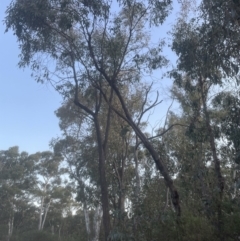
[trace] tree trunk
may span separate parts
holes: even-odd
[[[59,240],[61,240],[61,225],[59,225],[58,236]]]
[[[100,228],[101,226],[102,216],[103,214],[102,209],[100,205],[98,205],[95,211],[93,223],[93,227],[94,231],[93,241],[99,241]]]
[[[13,231],[14,217],[14,213],[13,211],[10,215],[8,223],[8,235],[7,240],[10,241],[10,239],[12,235]]]
[[[72,68],[73,68],[74,79],[76,84],[75,87],[75,97],[74,101],[75,105],[82,109],[83,110],[93,118],[97,139],[98,151],[98,160],[99,178],[101,193],[101,198],[103,214],[103,223],[105,236],[105,240],[107,241],[108,237],[110,233],[110,225],[109,204],[108,187],[106,177],[106,162],[105,164],[106,156],[107,144],[109,132],[110,124],[110,108],[109,106],[109,111],[107,116],[107,120],[105,136],[104,142],[102,136],[102,131],[99,123],[98,114],[99,111],[101,106],[101,95],[98,96],[95,100],[95,112],[94,112],[86,106],[82,104],[79,100],[78,96],[79,92],[78,86],[78,82],[73,59],[73,64]],[[113,91],[111,91],[111,93],[109,101],[111,102],[112,100],[113,95]],[[98,94],[96,90],[96,92],[96,97]]]
[[[110,223],[109,206],[109,202],[108,187],[106,177],[106,166],[104,153],[103,148],[103,143],[102,138],[101,131],[98,119],[95,115],[94,117],[94,122],[96,131],[98,147],[99,161],[99,175],[100,179],[101,197],[102,203],[103,217],[103,221],[105,236],[105,240],[107,241],[110,233]]]
[[[122,141],[122,155],[121,159],[122,159],[121,163],[121,167],[118,169],[120,181],[119,179],[119,189],[120,193],[119,194],[119,202],[118,206],[119,212],[119,218],[120,222],[121,222],[123,215],[125,211],[125,166],[127,155],[127,150],[128,148],[126,138],[125,136]]]
[[[42,222],[43,209],[44,197],[42,197],[41,200],[40,208],[39,215],[39,223],[38,230],[40,231],[41,230]]]
[[[224,188],[224,181],[223,177],[221,173],[221,169],[220,162],[217,155],[216,148],[215,139],[212,127],[210,122],[210,118],[207,106],[206,99],[206,95],[204,92],[204,81],[200,77],[199,82],[201,90],[201,96],[203,104],[203,110],[205,117],[206,123],[206,127],[208,132],[209,138],[209,142],[211,149],[212,154],[214,163],[216,177],[217,179],[217,184],[219,191],[219,195],[216,200],[217,206],[218,226],[218,230],[220,234],[222,231],[222,200]]]
[[[237,174],[236,176],[237,172],[237,165],[238,164],[234,163],[233,178],[233,188],[232,199],[233,201],[236,197],[237,193]]]
[[[136,141],[134,151],[134,156],[135,168],[136,182],[135,197],[137,201],[140,193],[140,178],[139,174],[138,159],[138,138],[136,135]]]
[[[41,229],[42,231],[46,220],[47,213],[48,213],[51,201],[51,198],[49,202],[47,205],[46,210],[45,208],[44,218],[41,225]]]
[[[85,221],[86,229],[88,237],[88,241],[90,241],[91,233],[90,224],[89,215],[86,205],[85,201],[84,203],[84,213]]]
[[[90,241],[99,241],[99,236],[101,224],[103,214],[101,205],[99,204],[96,208],[93,218],[92,226],[92,228],[90,224],[89,213],[87,209],[86,204],[84,204],[84,212],[86,228],[88,236],[87,240]]]

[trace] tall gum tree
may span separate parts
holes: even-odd
[[[183,79],[185,78],[189,79],[189,84],[184,86],[189,92],[191,86],[199,92],[201,101],[201,109],[204,115],[206,128],[209,135],[209,144],[211,149],[215,170],[215,175],[217,183],[218,194],[216,199],[217,213],[218,218],[217,225],[220,234],[220,238],[223,239],[223,236],[221,235],[223,222],[222,213],[222,201],[224,193],[224,180],[221,168],[221,161],[218,155],[217,144],[217,137],[211,119],[211,112],[209,106],[209,94],[213,86],[223,87],[226,81],[235,81],[239,82],[238,59],[239,61],[239,41],[237,35],[239,35],[239,28],[233,16],[237,14],[239,7],[236,1],[202,1],[200,5],[199,11],[195,18],[188,21],[179,21],[173,33],[173,43],[172,47],[178,56],[177,70],[171,73],[178,85],[183,87]]]
[[[96,135],[93,123],[90,121],[89,117],[79,111],[70,98],[55,112],[60,120],[60,127],[63,132],[63,138],[53,141],[55,146],[55,152],[60,153],[67,160],[71,177],[77,181],[79,190],[78,198],[84,205],[84,210],[87,229],[90,237],[93,236],[89,223],[88,208],[94,208],[97,214],[99,201],[97,197],[100,185],[96,167],[97,150],[96,145]],[[111,113],[111,125],[109,129],[109,139],[107,147],[106,160],[106,177],[108,181],[110,211],[114,214],[111,220],[113,230],[122,225],[122,223],[126,213],[125,204],[126,197],[131,199],[131,183],[134,177],[132,169],[133,165],[138,165],[138,160],[136,160],[136,152],[140,143],[135,143],[136,135],[131,130],[127,123],[115,113]],[[152,86],[145,85],[138,89],[128,89],[128,86],[123,86],[128,107],[131,112],[134,116],[135,122],[142,128],[141,120],[144,114],[159,104],[158,98],[151,104],[146,101]],[[103,132],[106,128],[105,124],[109,109],[108,104],[104,103],[99,113],[100,128]],[[139,190],[135,195],[134,201],[138,199],[140,189],[139,170],[136,170],[136,177],[137,185],[133,185]],[[119,102],[115,96],[112,105],[120,111],[121,111]],[[94,100],[93,96],[86,102],[90,103]]]
[[[95,89],[90,88],[84,93],[79,92],[77,106],[73,103],[71,98],[66,100],[62,107],[58,109],[56,113],[60,120],[60,127],[64,134],[64,139],[56,140],[54,144],[55,148],[55,152],[60,153],[65,158],[68,163],[71,177],[77,181],[81,196],[77,199],[83,202],[84,206],[85,218],[87,230],[89,237],[92,236],[89,224],[88,206],[92,203],[100,201],[97,199],[89,200],[87,192],[92,191],[92,194],[97,196],[100,188],[101,192],[101,196],[102,208],[96,206],[96,215],[100,215],[103,210],[103,217],[105,233],[108,237],[110,230],[109,201],[108,192],[108,185],[106,171],[106,152],[111,118],[109,109],[108,107],[101,123],[100,115],[102,111],[102,101],[101,96]],[[98,160],[98,171],[96,171],[96,157]],[[88,110],[87,115],[83,108]],[[88,185],[85,183],[88,178]],[[112,98],[110,93],[109,99]]]
[[[133,129],[138,137],[150,153],[158,169],[163,176],[171,194],[173,204],[178,216],[181,212],[179,194],[161,158],[148,139],[134,121],[121,92],[121,82],[130,84],[140,80],[145,72],[161,67],[166,64],[166,60],[161,54],[162,42],[154,46],[150,44],[145,28],[150,25],[158,25],[163,23],[171,8],[171,0],[153,1],[117,1],[116,3],[119,7],[119,11],[114,15],[111,6],[112,1],[93,1],[89,2],[71,1],[52,1],[48,0],[40,1],[16,0],[9,5],[5,21],[7,30],[11,28],[17,36],[21,50],[20,66],[30,65],[37,75],[37,81],[51,80],[58,91],[66,93],[75,92],[74,104],[79,105],[78,94],[86,85],[90,85],[99,91],[112,110],[122,117]],[[122,113],[113,108],[106,98],[105,91],[106,86],[111,88],[121,104]],[[46,56],[50,57],[57,66],[54,70],[52,66],[44,65],[44,60]],[[94,74],[101,75],[102,81],[95,79]],[[96,132],[100,132],[96,121]],[[88,110],[83,108],[86,113],[90,114]],[[97,139],[100,140],[100,134]]]

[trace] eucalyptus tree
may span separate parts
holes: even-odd
[[[184,199],[188,199],[183,203],[195,213],[200,210],[209,218],[213,212],[213,200],[212,191],[216,186],[212,187],[211,183],[215,183],[214,179],[211,173],[212,167],[209,163],[212,163],[212,150],[209,141],[209,133],[206,127],[206,118],[204,113],[202,110],[202,102],[201,93],[187,77],[182,79],[181,85],[175,83],[171,91],[173,96],[179,103],[181,112],[177,114],[171,113],[168,125],[172,123],[179,123],[179,126],[175,126],[175,128],[164,136],[166,141],[166,145],[170,150],[170,156],[177,165],[177,177],[183,189],[181,189],[184,195]],[[216,140],[218,140],[217,135],[216,120],[213,120],[211,113],[211,122],[214,127],[214,132]]]
[[[165,58],[161,56],[162,42],[155,46],[151,45],[146,31],[147,25],[158,25],[162,23],[168,14],[171,7],[171,0],[153,1],[118,1],[114,3],[119,11],[115,11],[111,1],[44,1],[17,0],[12,2],[7,10],[7,15],[5,21],[7,30],[11,28],[16,35],[20,44],[21,52],[20,67],[30,65],[37,75],[37,81],[43,81],[50,78],[55,74],[55,87],[62,93],[66,95],[74,93],[74,103],[81,108],[94,119],[99,109],[99,102],[95,106],[95,111],[86,108],[79,97],[80,92],[84,93],[89,86],[94,89],[94,96],[99,95],[109,104],[110,108],[125,120],[133,129],[141,141],[151,154],[153,159],[164,178],[166,183],[170,190],[173,203],[178,215],[180,215],[180,208],[179,195],[171,177],[168,172],[161,158],[138,126],[133,122],[133,117],[128,108],[121,89],[122,83],[131,84],[140,80],[145,72],[164,66],[166,62]],[[103,183],[101,187],[106,239],[109,233],[110,226],[108,214],[107,189],[104,174],[104,158],[99,163],[101,178]],[[107,88],[117,97],[121,107],[121,112],[112,106],[107,93]],[[45,64],[46,56],[53,60],[51,65]],[[100,148],[102,140],[99,133],[98,140]],[[98,125],[95,121],[96,132],[98,132]],[[52,68],[55,63],[57,68]],[[104,155],[99,152],[99,156]]]
[[[49,210],[52,204],[54,206],[54,202],[58,202],[62,197],[66,189],[62,184],[62,176],[65,172],[65,169],[61,167],[62,158],[53,154],[53,153],[49,151],[40,152],[33,154],[29,157],[34,163],[34,171],[35,179],[32,185],[33,187],[32,194],[36,197],[39,204],[39,220],[38,229],[39,231],[43,230]]]
[[[103,219],[106,239],[108,237],[110,230],[109,201],[108,192],[108,185],[106,175],[106,158],[107,148],[111,118],[111,111],[109,107],[107,108],[106,115],[104,117],[104,122],[100,123],[100,117],[102,110],[102,105],[103,101],[102,96],[99,91],[91,86],[88,86],[83,93],[79,92],[77,97],[78,99],[78,104],[74,107],[72,101],[66,100],[66,105],[59,109],[57,114],[61,120],[60,128],[64,131],[66,139],[59,142],[56,147],[61,149],[71,167],[74,166],[74,171],[71,171],[71,176],[74,177],[83,191],[81,194],[83,195],[83,203],[87,204],[86,195],[86,187],[84,182],[90,177],[90,180],[98,183],[100,188],[102,208],[97,207],[96,220],[100,220],[98,216],[101,216],[103,211]],[[95,81],[101,82],[101,76],[89,72],[87,78],[95,78]],[[94,139],[88,136],[83,140],[84,133],[84,129],[91,133],[94,129]],[[91,230],[87,227],[89,226],[87,210],[86,204],[84,207],[86,218],[87,229]],[[92,156],[93,160],[98,159],[98,165],[96,166],[96,162],[89,162],[89,153],[93,154]],[[83,167],[84,163],[94,168],[99,167],[96,169],[89,169],[87,170]],[[111,104],[113,96],[112,90],[108,98]],[[88,139],[89,146],[84,146],[79,142],[84,141],[86,145]],[[89,170],[90,172],[98,170],[99,171],[89,175]],[[68,111],[70,115],[67,118],[66,114]],[[97,221],[97,228],[101,224]],[[92,152],[92,148],[96,151]],[[97,237],[99,232],[96,232]],[[67,105],[70,109],[66,108]],[[81,174],[85,171],[84,175]],[[97,184],[97,190],[99,189]]]
[[[215,108],[215,116],[216,114],[215,120],[218,126],[219,126],[221,139],[223,140],[221,146],[222,156],[224,156],[226,160],[226,165],[230,166],[232,170],[232,175],[230,183],[228,186],[228,190],[230,195],[233,200],[239,195],[239,166],[240,162],[239,153],[240,144],[239,139],[239,112],[240,108],[239,95],[239,91],[235,91],[223,91],[218,94],[213,100],[213,105]],[[228,177],[229,174],[225,176]]]
[[[88,240],[98,240],[102,218],[103,213],[102,212],[100,185],[99,181],[98,162],[98,153],[95,140],[92,136],[88,135],[86,136],[82,134],[79,137],[79,132],[73,132],[73,130],[69,133],[65,125],[64,133],[65,131],[66,137],[65,135],[60,139],[54,141],[54,147],[55,153],[62,155],[67,163],[69,176],[76,184],[76,191],[75,189],[77,203],[79,201],[80,209],[84,214],[84,218],[85,222],[86,232]],[[70,113],[67,115],[61,116],[60,112],[64,109],[63,105],[58,111],[58,115],[62,122],[64,122],[64,119],[71,115],[68,108],[66,113]],[[78,115],[76,115],[75,123],[73,125],[77,126]],[[87,127],[85,128],[91,129],[91,127]],[[74,129],[72,127],[69,129]],[[76,129],[80,129],[79,127]]]
[[[89,209],[95,209],[94,219],[95,227],[99,227],[98,215],[100,215],[99,208],[99,187],[100,187],[97,164],[98,155],[96,144],[96,135],[94,130],[94,126],[89,117],[80,112],[78,108],[68,98],[63,105],[58,109],[56,113],[60,120],[60,127],[63,133],[63,138],[53,141],[55,152],[61,154],[65,159],[69,165],[70,177],[76,180],[78,188],[78,194],[77,198],[83,205],[85,216],[86,226],[88,231],[89,237],[96,237],[97,232],[91,231],[89,219]],[[139,143],[135,143],[136,137],[126,122],[113,112],[111,114],[111,124],[109,127],[109,141],[106,156],[106,177],[108,181],[110,211],[114,214],[111,221],[113,228],[119,230],[125,215],[125,208],[126,196],[129,200],[134,196],[132,193],[133,189],[132,187],[133,179],[138,178],[137,185],[134,182],[134,187],[140,185],[139,182],[139,171],[137,166],[135,166],[135,177],[132,166],[136,165],[136,152],[139,147]],[[122,86],[125,90],[125,99],[128,100],[128,107],[133,114],[137,125],[142,126],[141,120],[144,114],[160,103],[157,98],[152,104],[148,103],[147,98],[151,88],[145,85],[138,89],[130,89],[126,86]],[[109,108],[105,102],[102,107],[99,113],[99,122],[101,131],[105,129],[105,119],[108,114]],[[112,98],[112,103],[115,108],[119,108],[119,104],[116,98]],[[135,201],[137,197],[139,192],[135,194]]]
[[[198,106],[199,110],[203,112],[204,116],[205,126],[209,136],[208,140],[211,151],[215,169],[216,183],[218,193],[215,200],[218,217],[218,228],[221,232],[223,220],[222,215],[222,201],[224,193],[224,180],[221,168],[221,161],[218,154],[219,154],[217,143],[218,135],[213,125],[210,105],[210,95],[211,91],[214,86],[223,86],[225,80],[238,80],[238,56],[237,51],[238,38],[235,34],[239,31],[235,23],[232,22],[228,15],[231,11],[232,1],[201,1],[199,15],[189,21],[182,21],[177,24],[173,33],[173,43],[172,47],[179,57],[178,60],[177,69],[171,73],[178,85],[189,92],[196,90],[199,94],[200,105]],[[231,39],[231,33],[233,34]]]
[[[7,236],[9,241],[13,233],[15,214],[17,212],[22,208],[22,203],[29,204],[30,202],[29,194],[31,189],[31,184],[34,180],[33,172],[34,168],[34,164],[29,157],[28,153],[24,152],[20,153],[19,148],[16,146],[10,148],[7,150],[0,151],[0,163],[1,167],[0,174],[0,192],[1,202],[0,206],[1,210],[1,219],[6,220],[8,228]]]

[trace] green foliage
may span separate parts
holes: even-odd
[[[172,32],[173,40],[172,49],[178,56],[177,68],[170,71],[170,75],[175,81],[170,93],[180,106],[179,113],[169,112],[163,127],[159,128],[156,138],[143,134],[144,128],[148,127],[148,121],[142,121],[143,115],[158,104],[158,98],[152,106],[148,98],[152,85],[142,84],[145,76],[155,70],[167,65],[168,61],[161,53],[165,45],[164,40],[152,46],[148,32],[148,26],[162,24],[170,12],[172,1],[168,0],[155,1],[139,1],[121,0],[114,2],[120,10],[112,14],[112,1],[43,0],[13,0],[7,9],[5,21],[7,31],[12,29],[20,44],[21,55],[20,67],[30,65],[38,81],[50,80],[52,69],[58,78],[50,83],[57,83],[55,87],[63,96],[65,102],[56,112],[63,135],[51,142],[54,152],[46,151],[29,155],[25,152],[20,153],[17,146],[0,152],[0,231],[1,237],[19,241],[90,240],[94,235],[93,223],[101,223],[101,215],[95,215],[97,209],[101,203],[105,212],[110,216],[111,228],[109,238],[113,241],[126,241],[130,240],[147,241],[157,240],[180,241],[237,240],[240,234],[239,201],[240,165],[240,109],[239,92],[218,90],[230,80],[239,82],[239,20],[240,6],[238,1],[210,0],[201,2],[199,12],[189,21],[182,19],[176,25]],[[169,189],[165,187],[165,181],[152,164],[152,155],[142,145],[139,136],[150,137],[147,145],[154,149],[154,158],[161,160],[166,169],[162,174],[171,176],[180,194],[182,213],[182,217],[176,217]],[[103,233],[105,226],[101,224],[99,240],[107,240]],[[224,177],[224,188],[221,193],[219,183],[219,175]],[[39,221],[44,225],[45,232],[36,232]],[[47,57],[51,59],[51,65],[45,65]],[[172,188],[171,178],[167,185]],[[85,224],[92,226],[88,231]],[[46,222],[40,218],[46,217]],[[216,166],[216,159],[220,164]],[[158,134],[167,131],[164,135]]]

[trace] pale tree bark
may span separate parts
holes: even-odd
[[[51,198],[49,201],[46,205],[45,209],[44,207],[44,203],[45,199],[43,196],[41,199],[41,202],[39,216],[39,224],[38,229],[39,231],[43,230],[46,219],[49,209],[51,202]]]
[[[136,135],[136,140],[134,150],[134,160],[135,166],[134,170],[135,169],[136,182],[135,197],[137,201],[140,193],[140,186],[141,186],[140,182],[139,167],[138,152],[139,152],[138,149],[139,144],[138,142],[138,138]]]
[[[43,216],[44,212],[45,214],[44,209],[44,204],[45,198],[43,195],[40,200],[40,204],[39,217],[39,222],[38,229],[39,231],[42,230]],[[49,180],[47,180],[44,186],[43,191],[45,194],[46,192],[46,191],[48,183]]]
[[[124,173],[125,165],[125,159],[123,159],[122,162],[121,175],[121,179],[120,194],[119,203],[120,217],[122,218],[123,213],[125,212],[125,177]]]
[[[88,212],[86,203],[84,203],[84,213],[85,221],[86,229],[88,237],[88,241],[90,241],[91,235],[90,223],[89,214]]]
[[[171,211],[175,211],[173,204],[171,200],[170,198],[169,200],[169,188],[167,188],[166,193],[166,200],[163,210],[163,214],[167,209],[169,207],[173,210]]]
[[[46,219],[49,209],[51,202],[51,198],[50,200],[47,204],[46,209],[45,207],[44,218],[41,225],[41,230],[43,230]]]
[[[238,164],[234,163],[233,176],[233,187],[232,200],[234,200],[236,198],[237,194],[237,168]]]
[[[100,205],[99,203],[94,212],[93,222],[90,221],[89,213],[86,201],[84,201],[83,206],[84,217],[87,235],[87,240],[90,241],[98,241],[99,239],[100,230],[102,219],[103,213],[101,203]],[[76,175],[72,173],[74,176],[74,178],[78,181],[79,185],[84,186],[84,181],[80,178],[76,176]],[[83,194],[83,199],[86,200],[86,196],[85,194],[85,190],[83,190],[82,196]],[[60,236],[60,230],[61,226],[59,229],[59,238]],[[91,226],[91,224],[92,222],[93,226]]]
[[[89,212],[87,209],[87,207],[85,203],[84,205],[84,213],[86,229],[88,236],[88,241],[99,241],[99,237],[101,224],[103,213],[101,205],[99,204],[96,208],[94,212],[93,218],[93,222],[91,222],[90,223]],[[91,223],[92,223],[92,227],[91,228]]]
[[[101,224],[103,214],[101,205],[98,205],[95,211],[93,223],[94,233],[93,241],[99,241],[99,237]]]
[[[125,136],[122,137],[122,141],[121,160],[121,166],[117,168],[115,168],[117,173],[118,178],[119,190],[118,211],[119,209],[119,222],[122,222],[122,218],[125,211],[125,200],[126,196],[125,189],[125,170],[126,162],[128,154],[128,146],[127,137]]]
[[[13,233],[14,218],[14,212],[13,209],[9,217],[8,224],[8,235],[7,240],[9,241],[10,240]]]
[[[134,191],[135,199],[136,203],[138,204],[140,192],[141,190],[140,178],[139,171],[139,164],[138,155],[138,151],[139,143],[137,135],[136,137],[134,149],[134,159],[135,167],[134,167],[136,179],[136,187]],[[138,228],[138,221],[139,217],[137,216],[134,217],[134,222],[133,229],[135,236],[137,236]]]
[[[58,237],[60,241],[61,239],[61,223],[59,226],[58,233]]]
[[[40,232],[42,224],[43,209],[44,201],[44,197],[42,197],[41,200],[40,208],[39,215],[39,222],[38,229]]]

